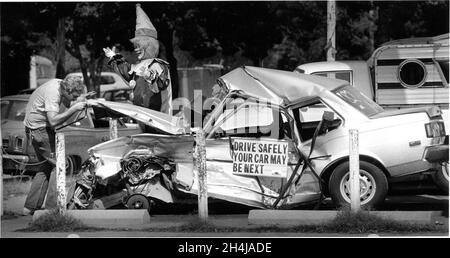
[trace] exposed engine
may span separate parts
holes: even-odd
[[[102,159],[91,158],[83,164],[82,171],[75,186],[74,191],[69,199],[68,207],[71,209],[76,208],[83,209],[95,206],[95,201],[100,199],[103,207],[110,207],[120,202],[131,208],[136,208],[137,203],[147,202],[143,207],[147,207],[151,201],[147,200],[147,196],[152,196],[163,201],[172,202],[171,192],[176,189],[174,182],[178,182],[174,179],[176,169],[176,165],[166,158],[155,156],[152,149],[145,146],[127,152],[120,161],[121,171],[106,178],[100,178],[95,175],[97,167],[102,163]],[[111,198],[101,199],[106,196],[114,196]]]
[[[122,177],[127,178],[129,183],[132,185],[137,185],[142,183],[153,178],[157,175],[164,173],[170,173],[173,171],[172,166],[167,159],[155,156],[151,150],[147,148],[138,148],[131,151],[124,156],[120,163],[122,170]]]
[[[141,182],[152,178],[161,172],[162,168],[153,162],[153,158],[151,161],[148,157],[142,156],[133,156],[128,158],[121,161],[121,165],[123,176],[124,177],[128,178],[129,183],[133,185],[139,184]]]

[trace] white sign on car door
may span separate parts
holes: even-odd
[[[288,142],[284,141],[268,140],[255,140],[233,139],[232,146],[233,174],[266,177],[272,177],[287,178],[288,147]]]

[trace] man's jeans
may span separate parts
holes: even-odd
[[[37,157],[38,161],[42,162],[39,166],[38,171],[34,177],[32,184],[24,205],[28,210],[36,210],[41,209],[43,203],[46,195],[47,194],[45,205],[45,209],[53,209],[57,207],[56,179],[55,160],[52,156],[55,151],[55,133],[51,127],[44,127],[43,128],[33,129],[27,128],[25,129],[28,140],[31,141]]]

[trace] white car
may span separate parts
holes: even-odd
[[[331,197],[337,205],[349,204],[349,129],[357,129],[359,133],[360,175],[360,194],[361,204],[368,207],[380,204],[385,199],[391,182],[412,174],[435,173],[440,169],[439,162],[448,160],[448,145],[444,145],[445,131],[439,107],[421,108],[386,111],[345,81],[270,69],[251,67],[240,67],[219,78],[218,82],[224,94],[203,127],[206,137],[206,166],[208,185],[208,196],[261,208],[281,208],[294,207],[306,202],[317,201],[319,192]],[[119,103],[97,102],[104,107],[125,115],[131,116],[150,127],[158,129],[164,134],[143,134],[120,138],[97,145],[88,150],[91,157],[85,164],[85,178],[78,182],[80,188],[87,191],[74,191],[84,194],[69,199],[79,204],[79,199],[92,200],[95,196],[85,197],[101,182],[114,182],[114,177],[131,181],[125,201],[129,207],[149,207],[139,205],[145,202],[145,198],[167,202],[176,202],[178,193],[198,194],[197,168],[193,164],[192,151],[194,147],[194,139],[183,126],[179,118],[142,108]],[[241,151],[256,155],[254,151],[236,150],[234,142],[267,141],[288,144],[287,174],[281,177],[263,178],[254,174],[236,175],[234,153]],[[327,111],[321,120],[304,120],[312,112],[316,112],[318,108]]]
[[[101,74],[100,93],[100,97],[104,99],[104,94],[107,92],[116,91],[120,90],[129,91],[131,88],[121,76],[116,73],[112,72],[102,72]],[[67,77],[76,76],[80,77],[84,77],[83,76],[81,72],[73,72],[75,73],[70,73],[65,76]]]

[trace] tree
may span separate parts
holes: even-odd
[[[1,15],[1,49],[1,96],[15,94],[18,90],[28,88],[29,84],[30,56],[37,53],[42,49],[48,47],[51,43],[46,34],[33,28],[36,28],[29,18],[33,16],[33,11],[27,8],[30,5],[27,3],[0,3]]]

